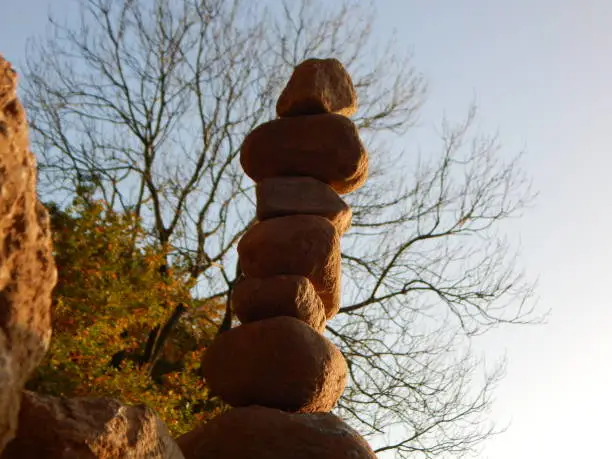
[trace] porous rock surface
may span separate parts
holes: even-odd
[[[359,434],[334,415],[329,413],[295,414],[258,406],[236,408],[178,438],[177,442],[186,459],[363,459],[375,459],[376,456],[367,443]]]
[[[40,361],[48,347],[51,334],[50,310],[51,304],[51,292],[56,282],[57,274],[52,254],[52,242],[48,213],[36,197],[36,171],[35,158],[29,149],[27,126],[24,110],[16,95],[17,74],[0,55],[0,452],[16,431],[21,391],[27,378]]]
[[[306,277],[293,275],[279,275],[262,278],[244,278],[234,286],[232,293],[232,307],[238,318],[243,324],[279,316],[287,316],[297,318],[322,334],[326,324],[325,310],[322,301],[311,283]]]
[[[211,391],[233,407],[259,405],[291,412],[328,412],[335,406],[345,387],[348,368],[342,354],[329,340],[296,318],[279,316],[238,326],[220,335],[206,351],[202,361],[202,372]]]
[[[323,114],[299,117],[283,118],[270,121],[261,125],[248,134],[241,147],[240,160],[245,173],[257,183],[268,177],[291,176],[309,176],[328,184],[337,192],[341,194],[350,192],[360,187],[366,181],[368,170],[368,162],[366,150],[361,141],[356,127],[353,122],[344,116],[333,114]]]
[[[331,318],[338,311],[340,303],[340,277],[341,273],[340,238],[332,223],[323,217],[311,215],[295,215],[265,220],[254,225],[244,236],[238,244],[238,250],[242,271],[248,277],[267,277],[281,274],[288,275],[298,275],[306,277],[311,281],[324,304],[327,318]]]
[[[161,420],[150,409],[143,406],[126,406],[115,400],[106,398],[79,398],[67,399],[59,397],[44,396],[25,391],[23,395],[22,405],[19,417],[19,426],[16,438],[8,444],[0,459],[176,459],[183,459],[183,455]]]
[[[323,113],[335,113],[347,116],[353,115],[357,109],[357,95],[350,77],[340,62],[333,59],[309,59],[296,66],[290,79],[278,100],[276,108],[278,116],[284,117]]]
[[[340,235],[344,234],[351,224],[352,211],[349,207],[330,186],[318,180],[308,177],[272,177],[261,181],[256,185],[257,209],[257,218],[261,220],[297,214],[317,215],[327,218],[333,224]]]

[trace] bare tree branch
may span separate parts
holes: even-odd
[[[142,218],[152,242],[169,250],[165,265],[182,264],[198,284],[194,294],[201,302],[228,299],[237,276],[235,245],[254,221],[254,187],[240,169],[238,157],[243,137],[256,126],[274,117],[275,101],[295,65],[309,57],[336,57],[347,66],[359,94],[360,108],[354,119],[370,151],[371,175],[365,187],[346,197],[353,210],[353,226],[343,239],[344,305],[327,330],[344,353],[350,368],[350,382],[339,408],[339,412],[378,446],[378,452],[403,457],[461,456],[470,452],[495,431],[482,420],[502,368],[483,374],[481,363],[469,351],[470,337],[501,323],[524,323],[536,320],[530,299],[534,285],[523,278],[512,245],[502,236],[502,221],[518,216],[534,197],[517,157],[504,160],[495,137],[481,137],[472,131],[475,108],[456,126],[444,121],[440,133],[440,150],[420,157],[390,148],[382,142],[400,144],[415,121],[426,94],[426,83],[413,67],[409,55],[399,55],[393,42],[376,44],[372,31],[375,4],[348,0],[339,3],[308,0],[257,3],[238,0],[82,0],[82,18],[78,27],[51,19],[52,35],[30,49],[24,90],[33,137],[33,147],[39,157],[42,187],[48,197],[86,191]]]

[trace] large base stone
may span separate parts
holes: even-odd
[[[337,417],[328,413],[306,414],[290,414],[278,410],[255,406],[243,408],[236,408],[178,438],[177,442],[186,459],[375,459],[376,455],[361,436]]]

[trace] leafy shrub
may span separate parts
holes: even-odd
[[[102,201],[89,201],[81,197],[76,199],[68,209],[62,210],[52,203],[48,204],[54,233],[55,257],[58,269],[58,283],[54,292],[53,335],[49,351],[27,386],[30,390],[58,396],[109,396],[131,404],[144,403],[158,412],[173,434],[178,435],[215,416],[225,408],[219,401],[210,397],[198,371],[201,354],[216,331],[214,323],[224,311],[224,304],[199,301],[190,295],[195,283],[178,262],[166,270],[167,249],[149,244],[138,219],[133,215],[113,211]],[[170,317],[184,311],[179,320],[168,324]],[[164,329],[174,325],[164,340]]]

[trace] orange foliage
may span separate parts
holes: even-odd
[[[180,266],[173,266],[167,275],[162,275],[159,268],[169,256],[161,248],[149,243],[139,221],[132,215],[112,211],[101,201],[90,202],[77,198],[71,207],[63,212],[51,203],[50,208],[54,233],[55,255],[58,271],[58,283],[54,292],[53,335],[49,352],[28,384],[29,389],[48,394],[67,396],[110,396],[131,404],[144,403],[156,410],[174,434],[178,435],[211,418],[224,409],[220,402],[210,397],[198,373],[200,354],[216,330],[210,326],[210,319],[216,319],[224,312],[223,304],[202,302],[190,296],[194,283]],[[187,311],[174,329],[155,363],[141,361],[150,330],[165,323],[179,304],[187,306]]]

